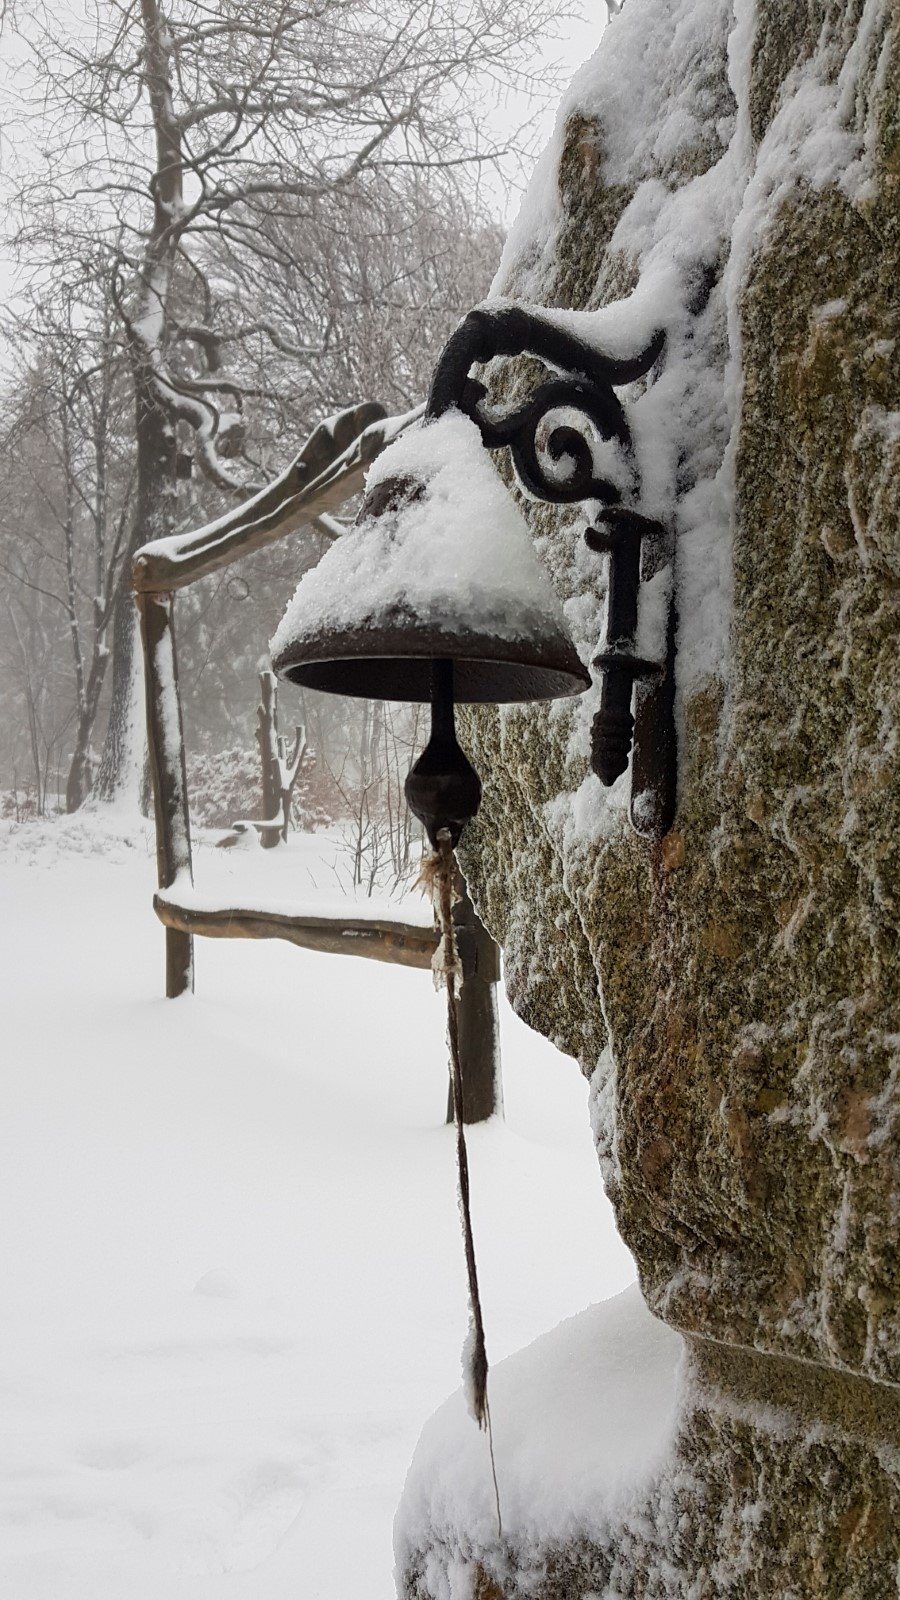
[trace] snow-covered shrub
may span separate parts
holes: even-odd
[[[32,786],[26,785],[23,789],[11,788],[0,791],[0,818],[18,822],[36,816],[38,812],[36,796]]]
[[[187,751],[188,794],[192,821],[202,827],[223,828],[240,819],[263,820],[260,758],[255,746],[248,749],[235,745],[224,748],[208,748]],[[293,827],[303,832],[329,826],[336,816],[344,814],[346,808],[329,773],[319,768],[314,753],[307,752],[292,799],[291,818]]]
[[[228,827],[235,819],[256,816],[260,808],[260,787],[259,758],[255,751],[233,746],[227,748],[194,750],[187,753],[188,794],[192,821],[205,827]]]

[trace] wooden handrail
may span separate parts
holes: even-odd
[[[171,896],[155,894],[153,904],[157,915],[166,928],[186,934],[214,937],[279,938],[303,948],[330,954],[354,955],[420,969],[429,969],[438,942],[437,932],[425,926],[386,919],[321,917],[272,911],[262,907],[238,906],[211,909],[184,905]]]
[[[132,568],[132,586],[137,594],[170,594],[254,551],[270,545],[344,503],[361,489],[366,470],[391,440],[420,413],[414,412],[402,418],[386,417],[383,407],[374,401],[350,408],[317,427],[300,453],[282,474],[232,511],[198,529],[148,543],[136,552]]]

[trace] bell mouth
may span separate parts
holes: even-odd
[[[404,653],[392,653],[388,631],[366,629],[342,637],[343,652],[337,656],[334,637],[306,638],[286,647],[273,661],[274,670],[281,677],[300,686],[351,697],[426,703],[431,699],[432,665],[437,658],[453,660],[454,699],[459,703],[516,703],[575,696],[590,686],[591,678],[570,643],[560,637],[538,645],[533,638],[511,641],[474,636],[469,643],[457,634],[446,636],[433,629],[424,630],[420,640],[404,636]]]

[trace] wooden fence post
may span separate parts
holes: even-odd
[[[462,1079],[464,1122],[468,1124],[483,1121],[502,1109],[497,985],[500,977],[500,949],[478,917],[461,876],[457,886],[462,893],[453,910],[456,939],[463,975],[457,1001],[460,1061]],[[454,1121],[452,1085],[448,1093],[447,1123]]]
[[[143,649],[149,761],[154,800],[158,883],[161,890],[170,889],[180,875],[186,874],[192,881],[192,867],[183,727],[178,683],[173,614],[174,596],[170,593],[139,593],[137,597]],[[193,990],[193,941],[190,934],[180,929],[166,928],[166,994],[170,999]]]

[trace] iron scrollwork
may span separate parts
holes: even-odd
[[[600,703],[592,727],[592,769],[608,787],[632,764],[630,818],[637,833],[657,840],[670,829],[676,806],[676,740],[674,718],[675,608],[670,604],[664,662],[642,659],[636,652],[639,585],[673,560],[673,541],[665,525],[622,503],[622,487],[598,471],[588,437],[563,421],[551,427],[541,450],[537,441],[541,424],[555,413],[571,409],[592,426],[601,440],[617,442],[631,471],[633,501],[638,502],[640,486],[627,413],[614,390],[648,374],[662,353],[666,337],[661,330],[632,358],[618,358],[603,354],[539,312],[512,306],[471,311],[449,341],[435,371],[425,414],[434,418],[455,407],[475,422],[488,449],[509,448],[519,482],[530,496],[551,503],[600,502],[599,513],[583,535],[589,548],[607,554],[609,563],[606,637],[592,663],[601,676]],[[501,357],[534,356],[554,372],[523,404],[503,417],[488,408],[486,386],[470,376],[471,368]],[[554,464],[566,463],[566,474],[548,471],[541,452]]]

